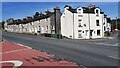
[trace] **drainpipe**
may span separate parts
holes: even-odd
[[[55,12],[54,16],[55,28],[55,34],[57,34],[56,27],[57,23],[56,25],[56,11],[53,12]]]
[[[88,16],[89,28],[89,39],[91,39],[90,36],[90,14],[88,12]]]
[[[104,29],[103,25],[104,21],[103,22],[104,18],[103,20],[104,16],[102,16],[102,39],[104,36],[104,32],[103,27]]]

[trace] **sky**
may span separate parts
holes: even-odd
[[[2,0],[2,2],[118,2],[120,0]]]
[[[89,5],[90,4],[94,4],[99,7],[100,7],[103,12],[105,12],[106,15],[108,15],[108,17],[113,18],[118,17],[118,2],[2,2],[2,19],[0,15],[0,21],[5,21],[10,18],[19,19],[21,19],[28,16],[32,16],[36,13],[34,12],[42,12],[44,13],[46,9],[48,9],[52,11],[53,11],[53,8],[57,6],[61,8],[61,12],[65,11],[64,10],[64,6],[67,5],[69,5],[73,7],[74,8],[79,7],[77,6],[85,7]],[[1,13],[1,9],[0,11]]]

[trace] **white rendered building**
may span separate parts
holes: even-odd
[[[104,36],[104,32],[107,30],[105,30],[106,28],[104,30],[104,26],[106,27],[105,24],[107,23],[106,14],[105,16],[104,12],[102,12],[100,8],[95,6],[96,5],[90,5],[87,7],[78,7],[75,9],[74,9],[70,6],[66,5],[64,8],[64,12],[62,13],[61,20],[61,34],[66,37],[74,39],[83,39],[98,38],[103,38]]]

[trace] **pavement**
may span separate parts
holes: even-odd
[[[111,40],[116,40],[116,38],[109,40],[110,39],[106,39],[99,41],[101,39],[96,40],[92,39],[94,40],[80,40],[64,39],[54,39],[42,37],[41,36],[27,35],[13,33],[9,33],[5,32],[3,34],[3,38],[8,41],[21,44],[25,45],[38,50],[45,51],[45,52],[53,54],[60,58],[64,58],[71,61],[76,63],[79,64],[83,65],[87,67],[91,67],[93,68],[95,66],[95,68],[96,68],[96,66],[101,66],[98,68],[103,68],[103,66],[110,66],[109,68],[114,67],[112,66],[116,66],[114,68],[118,66],[119,65],[118,62],[120,59],[118,55],[119,46],[115,44],[119,43],[118,42],[116,43],[113,41]],[[113,44],[108,44],[111,43]],[[104,44],[105,43],[107,44]]]
[[[119,30],[118,37],[118,42],[120,46],[120,32]]]
[[[0,57],[2,57],[2,61],[0,61],[0,65],[3,65],[1,66],[0,67],[3,68],[56,68],[54,67],[59,68],[83,68],[82,66],[78,66],[77,64],[71,62],[64,59],[58,58],[53,55],[54,54],[49,54],[45,52],[43,52],[33,49],[30,47],[19,44],[8,42],[0,42],[0,44],[3,44],[1,45],[0,46],[1,48],[2,46],[2,51],[0,51]]]
[[[2,41],[2,29],[0,29],[0,41]]]

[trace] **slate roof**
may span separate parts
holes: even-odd
[[[33,17],[35,16],[32,17],[28,17],[22,19],[24,20],[19,19],[11,21],[13,22],[8,22],[8,25],[18,24],[16,25],[21,24],[23,24],[30,23],[30,22],[39,20],[44,19],[49,17],[54,13],[52,12],[47,14],[41,14],[40,12],[39,16]]]
[[[82,7],[83,9],[83,13],[96,13],[93,11],[97,8],[98,8],[100,7],[95,7],[91,8],[87,7]],[[63,8],[68,7],[70,8],[68,10],[73,13],[77,13],[77,9],[78,8],[74,9],[70,6],[67,5]],[[99,12],[102,14],[104,14],[104,12]]]
[[[35,21],[43,19],[50,17],[52,13],[48,13],[50,14],[44,14],[41,16],[37,16],[37,17],[33,19]]]

